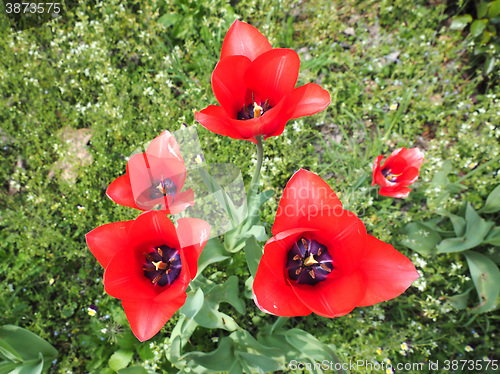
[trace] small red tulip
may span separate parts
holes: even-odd
[[[382,166],[380,164],[384,156],[381,155],[376,158],[373,165],[373,178],[372,185],[378,184],[380,186],[379,195],[399,198],[407,198],[411,189],[407,187],[416,181],[419,176],[419,170],[422,164],[424,156],[423,152],[417,148],[407,149],[403,147],[396,150],[387,158]]]
[[[304,170],[299,170],[289,181],[282,196],[272,230],[273,236],[265,245],[264,253],[258,267],[253,286],[253,294],[256,304],[262,311],[279,316],[304,316],[313,313],[330,318],[345,315],[357,307],[370,305],[395,298],[407,289],[419,276],[415,268],[409,259],[387,244],[366,233],[365,225],[353,213],[343,209],[342,205],[335,193],[319,176]]]
[[[176,214],[182,212],[189,206],[194,206],[194,193],[191,189],[181,192],[187,176],[185,165],[180,153],[179,145],[175,139],[167,130],[152,141],[145,152],[133,155],[128,161],[125,175],[119,177],[110,184],[106,192],[109,198],[119,204],[145,211],[154,209],[164,211],[168,214]]]
[[[194,115],[196,120],[209,130],[215,133],[237,139],[243,139],[256,142],[256,137],[261,135],[265,138],[281,135],[288,120],[317,113],[325,109],[330,103],[330,94],[315,83],[311,83],[295,88],[298,76],[300,63],[299,56],[291,49],[272,48],[269,42],[254,26],[236,20],[227,33],[223,43],[220,60],[212,74],[212,89],[220,106],[212,105]]]
[[[203,220],[192,218],[179,218],[177,228],[163,212],[150,211],[141,214],[136,220],[112,223],[98,227],[86,235],[87,245],[100,264],[105,268],[104,279],[105,291],[113,297],[120,299],[133,333],[139,340],[144,341],[153,337],[185,302],[187,285],[196,276],[198,259],[203,248],[209,238],[210,226]]]

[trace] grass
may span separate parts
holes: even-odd
[[[107,364],[112,354],[121,348],[134,348],[133,362],[160,372],[173,369],[161,353],[177,316],[149,343],[140,344],[131,334],[119,302],[103,293],[102,270],[86,247],[84,234],[101,224],[135,218],[137,213],[113,203],[104,195],[107,185],[125,171],[126,159],[134,149],[166,130],[175,131],[184,123],[194,125],[194,111],[216,103],[210,87],[210,75],[218,60],[224,34],[235,18],[250,22],[266,35],[274,47],[294,48],[302,58],[298,85],[316,81],[331,93],[332,104],[318,115],[290,122],[282,135],[265,141],[262,189],[282,189],[294,171],[302,167],[321,174],[339,195],[344,204],[357,212],[371,234],[390,243],[412,259],[423,277],[400,298],[371,307],[359,308],[347,316],[331,320],[319,317],[292,318],[287,326],[303,328],[325,342],[334,344],[342,360],[421,362],[451,359],[498,359],[499,318],[496,312],[474,315],[466,310],[453,310],[446,297],[465,291],[470,281],[465,258],[453,254],[423,258],[400,245],[404,223],[434,218],[437,207],[457,212],[465,200],[480,208],[489,192],[499,183],[500,97],[495,72],[485,77],[479,68],[470,64],[463,35],[447,28],[452,14],[445,2],[407,1],[256,1],[88,1],[77,5],[64,20],[20,32],[11,31],[5,19],[0,17],[0,123],[0,312],[2,324],[17,324],[43,337],[58,349],[59,355],[50,372],[111,372]],[[406,201],[381,197],[370,187],[372,159],[402,146],[423,148],[427,157],[416,186]],[[217,136],[198,126],[197,130],[207,162],[229,162],[238,166],[248,184],[253,170],[254,147],[250,143]],[[436,199],[439,193],[430,181],[446,159],[452,161],[451,181],[460,181],[468,190],[450,194],[443,202]],[[229,306],[223,308],[240,323],[268,324],[275,321],[246,300],[247,315],[239,315]],[[226,332],[198,329],[188,349],[209,351],[218,346],[211,337],[223,337]],[[264,209],[263,220],[270,228],[279,199],[279,192]],[[208,271],[215,280],[229,277],[222,266]],[[240,286],[248,275],[243,256],[231,260],[241,264]],[[89,129],[90,140],[70,130]],[[87,314],[90,305],[99,307],[95,316]]]

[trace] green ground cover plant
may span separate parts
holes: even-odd
[[[251,340],[280,325],[306,331],[330,347],[341,362],[362,360],[372,363],[422,363],[425,370],[412,368],[400,372],[431,372],[429,362],[452,360],[500,360],[498,341],[500,330],[498,288],[489,287],[489,307],[478,314],[472,309],[481,302],[480,284],[469,258],[461,252],[442,250],[441,242],[466,235],[461,223],[473,209],[498,229],[500,217],[487,200],[500,183],[500,103],[497,74],[469,55],[470,42],[460,30],[449,29],[457,8],[441,1],[266,1],[112,0],[106,2],[86,0],[69,9],[64,19],[21,31],[12,30],[8,17],[0,16],[0,325],[17,325],[43,338],[59,352],[47,369],[50,373],[178,372],[167,357],[172,357],[170,340],[177,322],[187,317],[177,312],[156,337],[142,344],[133,336],[119,301],[108,296],[102,287],[102,270],[85,243],[85,234],[101,224],[134,219],[134,212],[107,199],[106,187],[124,171],[130,153],[165,130],[174,131],[195,124],[194,111],[216,103],[209,80],[218,60],[225,33],[236,18],[256,26],[275,47],[293,48],[302,58],[298,86],[314,81],[330,92],[332,102],[324,112],[289,122],[282,136],[266,139],[260,191],[275,190],[273,197],[262,207],[261,219],[269,236],[283,187],[295,171],[303,167],[320,175],[338,194],[345,207],[357,213],[372,235],[391,244],[413,261],[421,277],[399,298],[370,307],[358,308],[346,316],[331,319],[315,316],[279,319],[257,310],[244,282],[250,275],[243,252],[206,267],[203,275],[207,282],[228,283],[238,290],[241,306],[221,302],[217,309],[242,326],[250,325]],[[402,147],[420,147],[426,154],[419,178],[407,200],[381,197],[370,184],[373,158]],[[248,186],[256,159],[252,144],[219,136],[198,125],[197,130],[207,163],[228,162],[238,166]],[[183,352],[212,352],[233,333],[220,328],[194,330]],[[427,252],[408,243],[416,232],[408,229],[438,218],[431,228],[439,238]],[[498,273],[499,246],[495,230],[465,250],[489,257]],[[282,364],[282,372],[308,372]],[[470,372],[460,366],[450,372]]]

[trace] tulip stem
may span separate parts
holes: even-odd
[[[263,159],[263,145],[262,136],[256,136],[257,144],[257,161],[255,169],[254,174],[251,181],[247,197],[247,199],[249,206],[249,214],[251,215],[253,212],[252,206],[253,208],[252,200],[256,197],[258,190],[259,181],[260,175]]]

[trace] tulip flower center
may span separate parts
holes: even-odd
[[[395,174],[391,173],[391,169],[383,169],[381,172],[384,177],[390,182],[396,182],[397,178],[398,177],[402,175],[402,173],[398,174]]]
[[[150,188],[149,188],[142,194],[147,196],[151,199],[155,199],[169,195],[173,197],[177,194],[177,187],[172,180],[168,178],[163,178],[163,176],[158,180],[153,182]]]
[[[145,253],[146,262],[143,266],[144,274],[153,284],[157,284],[161,286],[171,285],[176,280],[180,273],[182,267],[181,262],[180,255],[177,249],[171,248],[163,244],[162,246],[155,248],[153,252]]]
[[[256,118],[258,118],[264,114],[268,110],[272,108],[269,104],[269,98],[263,104],[261,101],[260,105],[255,101],[248,105],[244,105],[242,109],[237,113],[237,120],[246,120]]]
[[[328,275],[333,269],[332,259],[326,247],[315,240],[310,240],[302,238],[296,242],[288,252],[286,268],[290,279],[300,284],[314,285],[326,279]]]

